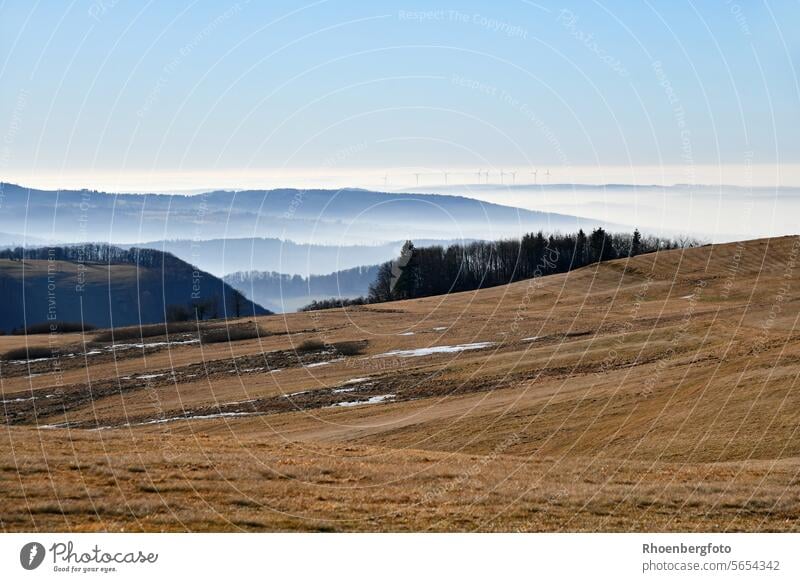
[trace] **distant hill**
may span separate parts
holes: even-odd
[[[293,276],[274,272],[246,271],[233,273],[224,277],[224,281],[259,303],[274,311],[285,312],[295,311],[315,300],[331,298],[353,298],[367,295],[369,286],[375,280],[378,270],[378,264],[342,270],[328,275],[313,275],[309,277]]]
[[[227,239],[195,240],[186,239],[176,240],[164,240],[142,243],[135,246],[168,252],[218,276],[239,272],[253,271],[294,276],[325,275],[367,265],[377,264],[395,258],[401,250],[404,240],[397,240],[379,244],[342,246],[298,243],[272,238],[231,238]],[[414,239],[415,244],[422,246],[440,245],[447,246],[458,243],[469,243],[473,240]]]
[[[12,248],[18,246],[40,246],[53,244],[53,241],[28,234],[24,235],[20,234],[12,234],[0,232],[0,248]]]
[[[0,213],[0,232],[45,234],[48,239],[69,242],[101,241],[115,244],[129,242],[183,239],[197,240],[241,238],[277,238],[299,242],[339,246],[382,243],[402,239],[494,239],[542,229],[546,231],[573,231],[603,225],[604,221],[547,212],[524,210],[454,195],[403,193],[383,193],[357,189],[321,190],[278,189],[274,190],[218,191],[190,196],[173,194],[112,194],[94,191],[48,191],[31,189],[11,184],[1,184],[4,198]]]
[[[146,249],[125,250],[107,245],[82,245],[70,247],[54,247],[0,252],[0,329],[6,332],[49,321],[83,322],[98,327],[120,326],[164,321],[168,315],[193,314],[197,305],[204,318],[270,314],[268,310],[253,302],[215,276],[195,268],[186,262],[167,253]]]

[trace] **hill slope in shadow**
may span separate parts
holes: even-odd
[[[271,313],[216,277],[168,254],[147,250],[149,260],[144,264],[133,258],[113,262],[65,260],[63,247],[28,252],[37,258],[0,258],[0,294],[4,299],[0,304],[0,328],[6,332],[50,321],[83,322],[94,327],[108,327],[163,322],[169,309],[177,307],[194,316],[195,306],[200,306],[205,317],[227,317],[250,315],[266,315]],[[53,255],[40,259],[52,250]]]

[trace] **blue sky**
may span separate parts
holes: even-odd
[[[91,183],[93,175],[220,172],[221,177],[276,172],[411,172],[415,168],[460,171],[468,168],[673,167],[676,181],[689,181],[695,168],[754,164],[786,169],[800,163],[800,97],[798,77],[800,2],[777,2],[463,2],[153,2],[97,1],[0,3],[0,131],[4,134],[0,171],[7,179],[70,175]]]

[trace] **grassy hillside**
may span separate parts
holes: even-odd
[[[7,426],[2,438],[0,518],[6,530],[161,530],[730,531],[797,531],[800,514],[800,410],[797,264],[800,257],[800,236],[654,253],[484,290],[400,302],[257,319],[264,331],[258,338],[206,346],[191,344],[160,347],[116,361],[100,356],[86,368],[57,369],[52,362],[3,367],[3,395]],[[2,337],[0,349],[19,347],[22,338]]]
[[[180,306],[192,312],[194,303],[202,303],[207,317],[233,315],[264,315],[270,313],[244,297],[219,279],[169,255],[162,255],[169,258],[158,265],[148,266],[137,264],[40,259],[0,259],[0,292],[4,300],[0,305],[0,328],[6,332],[48,321],[63,321],[82,322],[97,327],[121,326],[165,321],[168,306]]]

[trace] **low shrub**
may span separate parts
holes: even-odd
[[[325,348],[325,344],[321,340],[317,339],[310,339],[304,341],[297,346],[295,351],[302,352],[306,352],[317,351]]]
[[[150,324],[139,326],[132,326],[109,329],[98,332],[93,339],[97,342],[103,342],[137,340],[170,334],[196,332],[198,327],[196,322],[190,321],[185,322],[177,322]]]
[[[226,326],[215,328],[202,330],[200,335],[201,343],[207,344],[211,343],[230,342],[261,338],[268,334],[257,325],[238,325],[234,326]]]
[[[42,358],[48,358],[54,355],[53,351],[50,347],[44,346],[31,346],[16,348],[6,351],[3,355],[3,360],[30,360]]]
[[[336,353],[342,356],[351,356],[363,354],[367,345],[367,341],[363,340],[361,341],[346,341],[334,343],[332,347],[333,347]]]
[[[25,328],[14,330],[13,335],[29,335],[53,333],[71,333],[96,330],[96,326],[87,323],[62,321],[50,321],[48,322],[43,322],[30,325]]]

